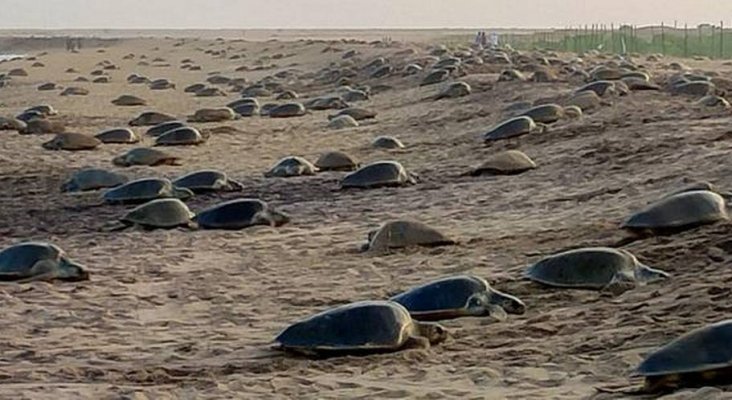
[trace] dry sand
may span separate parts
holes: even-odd
[[[104,232],[102,227],[125,212],[126,206],[95,207],[99,194],[63,195],[58,187],[70,172],[85,166],[112,168],[111,158],[132,146],[107,144],[91,152],[49,152],[39,146],[47,137],[2,132],[0,159],[0,247],[31,239],[53,241],[91,269],[92,280],[81,284],[11,284],[0,287],[4,320],[0,345],[0,398],[54,399],[349,398],[571,399],[620,397],[595,393],[596,386],[637,384],[626,377],[645,354],[687,330],[729,317],[732,247],[730,224],[707,226],[674,236],[641,241],[628,246],[643,262],[671,273],[674,279],[610,298],[591,291],[545,289],[520,278],[524,267],[544,256],[569,247],[607,244],[624,236],[616,227],[629,214],[690,179],[706,179],[728,190],[732,185],[730,112],[697,109],[689,99],[651,92],[634,93],[578,120],[557,123],[548,133],[522,138],[519,147],[536,161],[539,169],[514,177],[459,177],[460,173],[508,145],[484,146],[478,136],[503,117],[500,110],[513,101],[549,98],[571,90],[576,84],[496,83],[496,71],[478,69],[463,79],[473,86],[474,94],[457,100],[425,101],[438,87],[419,88],[417,77],[362,82],[395,86],[362,105],[380,112],[376,123],[339,131],[326,129],[328,110],[293,119],[247,118],[224,124],[197,124],[201,127],[229,126],[237,129],[215,134],[204,146],[170,149],[183,158],[183,166],[123,169],[130,177],[175,176],[201,168],[217,168],[246,183],[243,195],[260,197],[292,215],[293,223],[280,228],[255,228],[237,232],[198,231]],[[54,105],[71,130],[92,134],[125,124],[145,109],[185,116],[199,108],[222,105],[238,97],[198,98],[182,92],[186,85],[203,81],[211,71],[252,81],[290,66],[303,74],[340,60],[341,53],[321,53],[330,44],[319,42],[218,42],[192,39],[180,46],[163,38],[106,41],[104,54],[86,46],[78,55],[65,52],[60,41],[39,58],[46,66],[32,69],[30,60],[0,63],[0,73],[22,66],[30,73],[0,90],[0,115],[12,115],[40,102]],[[381,355],[315,360],[288,357],[267,348],[274,336],[291,322],[325,308],[357,300],[384,298],[417,283],[454,273],[472,273],[485,277],[497,288],[523,298],[529,311],[499,323],[475,317],[445,322],[453,338],[434,348]],[[299,155],[312,159],[328,148],[348,151],[364,162],[394,158],[421,176],[424,182],[409,188],[338,192],[340,172],[290,179],[264,179],[261,173],[282,156]],[[381,256],[356,253],[368,231],[393,218],[414,218],[443,230],[461,241],[459,246],[432,249],[412,249]],[[127,85],[124,78],[132,72],[175,81],[177,91],[152,91],[143,85]],[[71,83],[79,75],[87,76],[102,59],[118,65],[109,84]],[[287,54],[273,71],[233,72],[236,67],[276,53]],[[38,92],[35,87],[47,81],[90,89],[89,97],[60,97],[58,91]],[[385,134],[398,136],[408,148],[392,153],[369,149],[371,138]],[[667,399],[730,399],[718,388],[680,391]],[[338,43],[331,46],[362,51],[362,61],[380,55],[392,56],[401,49]],[[149,107],[114,107],[109,102],[121,94],[135,94],[149,101]],[[688,61],[690,66],[731,77],[732,69],[720,63]],[[194,211],[239,194],[200,196],[188,203]],[[306,85],[294,80],[292,87],[307,96],[328,93],[334,86]],[[245,59],[212,58],[201,50],[230,48]],[[171,67],[137,66],[140,54],[167,60]],[[192,58],[203,70],[191,72],[177,68],[184,58]],[[71,66],[81,74],[63,73]],[[20,44],[13,52],[29,51]],[[138,58],[122,60],[130,52]]]

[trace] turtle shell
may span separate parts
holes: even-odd
[[[91,169],[84,169],[77,172],[67,181],[61,186],[61,192],[67,192],[86,191],[119,186],[129,181],[127,177],[110,171],[99,169],[89,168]]]
[[[666,230],[671,231],[681,230],[728,219],[725,201],[719,194],[705,190],[695,190],[675,194],[664,198],[652,204],[628,218],[620,227],[630,230],[649,230],[661,233]]]
[[[435,100],[438,100],[446,98],[454,98],[461,97],[469,95],[473,91],[470,85],[464,82],[453,82],[441,91],[435,98]]]
[[[169,229],[189,224],[194,215],[185,204],[181,200],[173,198],[164,198],[150,201],[135,208],[121,218],[121,222],[133,225],[139,225],[148,228],[154,228]]]
[[[84,134],[73,132],[58,133],[51,141],[43,143],[42,147],[48,150],[64,150],[69,151],[92,150],[99,146],[102,142],[97,138]]]
[[[645,270],[665,276],[666,274],[659,271],[652,270],[638,262],[634,255],[624,250],[619,250],[611,248],[582,248],[564,252],[550,256],[541,260],[528,268],[526,274],[529,279],[546,285],[558,287],[586,289],[603,289],[615,281],[632,282],[645,279]]]
[[[416,181],[406,170],[401,164],[395,161],[379,161],[365,166],[345,176],[341,184],[341,188],[371,188],[395,186],[403,186],[416,183]]]
[[[328,127],[334,129],[340,129],[352,127],[359,127],[359,122],[352,117],[348,115],[342,115],[335,118],[331,119],[329,123],[328,122]]]
[[[281,105],[277,106],[268,111],[267,114],[272,118],[281,118],[296,117],[305,115],[307,111],[304,105],[300,103],[288,103]]]
[[[323,154],[319,157],[315,164],[318,169],[322,171],[352,171],[358,167],[358,163],[349,155],[345,153],[337,151],[331,151]]]
[[[686,95],[702,97],[711,94],[715,94],[716,88],[714,84],[710,82],[704,81],[694,81],[682,83],[675,85],[671,88],[671,93],[679,95]]]
[[[240,104],[230,107],[235,112],[240,116],[245,117],[250,117],[259,114],[259,105],[255,103],[248,102],[246,103]]]
[[[195,219],[199,227],[206,229],[216,229],[237,230],[256,225],[279,226],[289,222],[288,216],[273,209],[266,203],[257,199],[236,199],[212,206],[199,213]]]
[[[327,310],[295,323],[284,330],[274,339],[285,349],[319,351],[396,350],[404,346],[411,335],[415,335],[415,326],[407,310],[402,306],[396,303],[388,301],[366,301],[348,304]]]
[[[571,97],[567,101],[565,105],[568,106],[575,106],[579,107],[583,111],[590,110],[599,107],[602,103],[601,98],[593,91],[582,91],[576,93]]]
[[[0,251],[0,281],[14,281],[34,278],[50,280],[54,279],[72,281],[89,280],[89,275],[84,267],[71,261],[62,249],[55,245],[43,242],[25,242],[8,247]],[[43,279],[43,274],[50,274]]]
[[[221,190],[228,191],[242,190],[243,188],[240,183],[230,180],[224,172],[213,170],[203,170],[190,173],[178,178],[172,182],[175,187],[186,188],[196,193]]]
[[[456,242],[435,229],[416,221],[397,220],[386,223],[377,230],[369,233],[369,238],[368,250],[375,250],[379,251],[415,246],[425,246],[432,247],[448,245],[454,245]]]
[[[171,130],[170,130],[158,136],[155,142],[155,146],[165,146],[188,145],[196,145],[204,142],[205,140],[201,133],[196,128],[185,126]]]
[[[314,175],[318,169],[314,165],[304,158],[296,156],[289,156],[291,157],[286,157],[280,160],[268,171],[263,175],[266,177],[290,177],[306,175]]]
[[[371,144],[373,148],[390,149],[400,149],[405,147],[403,143],[398,139],[394,137],[390,136],[379,136],[373,140]]]
[[[132,149],[120,156],[116,157],[112,160],[113,164],[125,167],[136,165],[146,165],[150,166],[163,165],[175,165],[179,161],[177,157],[168,154],[162,151],[150,148],[145,148],[141,147]]]
[[[476,176],[487,174],[494,175],[513,175],[522,173],[536,168],[535,162],[524,153],[518,150],[509,150],[494,155],[478,167],[469,172],[469,175]]]
[[[216,122],[232,120],[236,118],[236,113],[231,108],[227,107],[223,107],[219,108],[206,108],[198,110],[189,119],[189,121],[194,122]]]
[[[483,135],[484,141],[494,141],[504,139],[508,139],[528,134],[537,129],[537,127],[533,119],[526,116],[519,116],[500,123]]]
[[[342,110],[335,114],[328,117],[331,120],[340,116],[347,115],[353,117],[357,121],[365,120],[368,119],[372,119],[376,117],[376,112],[367,109],[361,108],[351,107]]]
[[[564,108],[556,104],[544,104],[532,108],[519,115],[529,117],[535,122],[544,123],[548,124],[556,122],[564,116]]]
[[[436,84],[444,81],[448,78],[450,74],[448,70],[444,69],[438,69],[431,72],[421,81],[420,86],[426,86]]]
[[[125,184],[109,190],[104,193],[103,198],[107,203],[139,203],[161,198],[173,197],[177,193],[173,185],[168,179],[160,178],[145,178],[132,181]]]
[[[122,95],[115,99],[110,102],[114,105],[121,106],[144,106],[148,103],[145,100],[139,97],[131,95]]]
[[[728,345],[732,342],[732,320],[726,320],[696,329],[678,338],[647,356],[643,362],[635,369],[634,375],[649,377],[710,371],[732,367],[732,346]]]
[[[183,122],[179,121],[167,121],[169,122],[164,122],[156,125],[152,127],[146,131],[146,135],[154,137],[157,137],[165,133],[178,128],[184,127],[187,125]]]
[[[576,92],[591,91],[595,92],[598,96],[603,97],[607,94],[615,94],[616,90],[615,82],[604,80],[591,82],[585,85],[576,90]]]
[[[126,128],[118,128],[114,129],[107,130],[94,136],[98,139],[103,143],[115,143],[130,144],[139,142],[140,140],[139,136],[134,132],[130,129]]]
[[[129,124],[131,126],[151,126],[158,125],[164,122],[174,121],[175,117],[165,114],[157,112],[144,112],[136,118],[130,121]]]

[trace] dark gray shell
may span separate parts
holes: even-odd
[[[335,114],[328,117],[331,120],[340,116],[345,115],[351,116],[353,118],[357,121],[365,120],[368,119],[372,119],[376,117],[377,113],[368,109],[351,107],[352,108],[347,108],[342,110]]]
[[[78,171],[60,187],[62,192],[68,192],[85,191],[116,187],[126,183],[130,180],[127,177],[110,171],[99,169],[90,168]]]
[[[150,128],[146,132],[147,136],[157,137],[165,133],[175,129],[187,126],[184,122],[178,121],[167,121],[169,122],[164,122],[156,125]]]
[[[584,289],[602,289],[614,282],[645,283],[669,277],[666,273],[652,269],[638,262],[635,256],[624,250],[609,248],[581,248],[560,253],[544,258],[527,269],[526,276],[532,280],[549,286]]]
[[[418,246],[435,247],[455,244],[456,242],[442,233],[431,227],[419,222],[402,220],[391,221],[386,223],[377,230],[369,233],[367,249],[373,251],[383,251],[414,246]]]
[[[160,198],[177,197],[190,197],[177,190],[173,184],[167,179],[161,178],[145,178],[129,182],[121,186],[109,190],[104,193],[103,198],[107,203],[140,203]]]
[[[536,130],[537,126],[531,117],[524,116],[520,116],[508,120],[499,124],[483,135],[484,141],[493,141],[517,137],[528,134]]]
[[[268,171],[263,175],[266,177],[290,177],[306,175],[313,175],[319,170],[314,165],[304,158],[296,156],[289,156],[280,160]]]
[[[358,163],[351,155],[337,151],[330,151],[332,152],[327,152],[321,155],[315,163],[315,166],[322,171],[353,171],[358,167]]]
[[[144,112],[134,119],[129,122],[129,126],[151,126],[158,125],[164,122],[174,121],[175,117],[165,114],[157,112]]]
[[[129,144],[136,143],[140,141],[140,137],[134,132],[130,129],[126,128],[118,128],[114,129],[107,130],[94,136],[98,139],[103,143],[112,143]]]
[[[456,98],[465,96],[469,95],[472,91],[471,87],[468,83],[462,82],[454,82],[446,86],[441,92],[435,96],[435,100],[438,100],[448,98]]]
[[[413,322],[407,310],[402,306],[396,303],[387,301],[367,301],[353,303],[327,310],[295,323],[281,332],[275,339],[282,347],[297,350],[327,351],[332,350],[348,351],[353,350],[397,350],[406,344],[409,337],[415,333]]]
[[[438,69],[430,73],[421,81],[420,86],[425,86],[439,83],[444,81],[448,78],[450,74],[448,70],[442,69]]]
[[[241,104],[238,104],[234,106],[230,106],[232,110],[242,117],[249,117],[254,116],[258,114],[260,108],[258,104],[254,103],[245,103]]]
[[[159,150],[141,147],[132,149],[125,153],[117,157],[112,160],[113,164],[120,166],[127,167],[135,165],[146,165],[150,166],[165,165],[174,165],[178,162],[178,158]]]
[[[390,136],[379,136],[372,141],[371,146],[375,148],[386,149],[400,149],[405,147],[403,143],[398,139],[394,137]]]
[[[229,179],[227,175],[223,172],[215,170],[200,170],[182,176],[172,182],[174,186],[188,189],[196,193],[200,193],[214,191],[240,191],[244,187],[239,183]]]
[[[550,124],[556,122],[561,119],[564,115],[564,108],[559,105],[555,104],[544,104],[532,108],[520,114],[520,116],[526,116],[531,118],[535,122]]]
[[[110,102],[114,105],[121,106],[144,106],[148,103],[145,100],[139,97],[131,95],[122,95],[115,99]]]
[[[300,103],[289,103],[277,106],[270,110],[269,109],[268,115],[272,118],[280,118],[297,117],[305,115],[307,111],[304,105]]]
[[[155,144],[157,146],[168,146],[191,145],[197,145],[205,142],[205,139],[201,133],[195,128],[187,126],[174,129],[166,132],[157,137]]]
[[[595,92],[598,96],[603,97],[607,94],[616,94],[616,87],[615,82],[604,80],[600,81],[595,81],[587,84],[579,88],[576,92],[589,91]]]
[[[141,226],[150,229],[170,229],[182,226],[188,226],[194,216],[185,203],[178,199],[172,198],[163,198],[150,201],[135,208],[127,213],[120,221],[126,224]]]
[[[401,164],[395,161],[380,161],[365,166],[356,171],[345,176],[341,184],[341,188],[371,188],[395,186],[404,186],[412,184],[416,184],[416,180],[406,170]]]
[[[704,81],[693,81],[691,82],[687,82],[672,86],[670,90],[672,94],[681,95],[687,95],[701,97],[705,96],[709,94],[715,94],[716,88],[714,84],[710,82]]]
[[[240,230],[255,225],[280,226],[290,221],[290,219],[287,215],[275,210],[266,203],[257,199],[236,199],[209,207],[197,215],[195,220],[199,227],[206,229]]]
[[[667,375],[709,371],[732,367],[732,324],[732,320],[724,320],[692,331],[678,338],[647,356],[635,371],[635,375],[650,377]]]
[[[509,150],[494,155],[479,166],[470,171],[468,174],[473,176],[486,175],[513,175],[522,173],[536,168],[535,162],[524,153],[518,150]]]
[[[443,278],[414,287],[389,299],[404,306],[415,320],[436,320],[454,318],[465,316],[483,316],[490,315],[491,311],[490,304],[503,308],[508,312],[516,314],[523,314],[526,306],[518,299],[495,290],[482,278],[470,275],[457,275]]]
[[[652,204],[628,218],[620,227],[630,230],[649,230],[656,231],[684,229],[728,219],[725,201],[719,194],[704,190],[687,191],[666,197]]]
[[[61,280],[72,281],[89,280],[89,275],[86,268],[70,260],[62,249],[52,244],[41,242],[25,242],[8,247],[0,251],[0,281],[16,281],[36,278],[46,280]]]

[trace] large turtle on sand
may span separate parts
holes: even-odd
[[[280,160],[268,171],[264,173],[264,177],[290,177],[308,175],[314,175],[319,170],[314,165],[304,158],[296,156],[289,156]]]
[[[362,167],[356,171],[346,175],[341,183],[341,188],[345,189],[350,188],[357,188],[366,189],[382,187],[391,187],[412,185],[418,183],[415,175],[410,173],[399,163],[395,161],[378,161]]]
[[[565,116],[565,111],[562,106],[555,104],[542,104],[529,109],[520,114],[520,116],[526,116],[531,118],[534,122],[539,123],[550,124],[556,122]]]
[[[513,175],[520,174],[529,170],[537,168],[535,162],[524,153],[518,150],[509,150],[494,155],[477,167],[472,169],[463,175],[475,176],[486,175]]]
[[[188,118],[188,122],[198,122],[202,123],[211,122],[217,122],[233,120],[236,118],[237,114],[231,108],[227,107],[220,107],[218,108],[206,108],[197,110],[193,115]]]
[[[373,148],[384,149],[392,150],[405,148],[405,146],[399,139],[392,136],[378,136],[372,141],[371,145]]]
[[[195,128],[187,126],[182,127],[167,131],[156,138],[155,143],[156,146],[171,146],[194,145],[200,144],[206,141],[206,138]]]
[[[328,116],[328,119],[332,120],[341,116],[346,115],[350,116],[357,121],[376,118],[377,114],[376,112],[367,109],[361,108],[351,107],[342,110],[337,113],[333,115]]]
[[[145,229],[170,229],[183,226],[189,227],[193,226],[191,219],[195,216],[186,205],[181,200],[174,198],[165,198],[150,201],[137,207],[130,211],[120,219],[121,223],[127,226],[139,226]]]
[[[519,116],[500,123],[492,128],[483,135],[483,139],[487,142],[513,138],[529,134],[535,132],[543,132],[544,128],[545,127],[537,125],[531,117],[523,116]]]
[[[665,197],[629,217],[620,227],[640,236],[650,235],[662,235],[674,233],[702,225],[709,224],[728,219],[725,199],[717,193],[707,190],[691,190],[678,193]]]
[[[414,319],[422,321],[432,321],[457,318],[468,316],[490,316],[503,321],[506,317],[506,313],[517,314],[524,314],[526,307],[522,301],[515,297],[501,292],[492,288],[485,279],[471,275],[460,275],[443,278],[414,287],[389,299],[403,305]]]
[[[681,336],[647,356],[632,374],[636,376],[641,376],[645,378],[645,385],[641,393],[654,393],[671,391],[686,387],[695,387],[725,385],[732,383],[732,346],[732,320],[724,320],[719,322],[696,329]]]
[[[129,122],[129,126],[152,126],[160,124],[164,122],[173,121],[175,120],[175,117],[167,114],[156,112],[150,111],[148,112],[144,112],[134,119]]]
[[[445,81],[449,77],[450,73],[447,69],[438,69],[431,72],[421,80],[420,86],[426,86],[436,84]]]
[[[426,348],[444,341],[449,335],[442,326],[435,323],[419,322],[412,319],[407,309],[397,303],[389,301],[364,301],[344,305],[327,310],[295,323],[286,328],[276,337],[275,341],[281,349],[309,356],[332,356],[336,355],[390,352],[408,348]]]
[[[359,127],[359,122],[352,117],[348,115],[342,115],[337,117],[330,120],[327,126],[332,129],[341,129],[353,127]]]
[[[598,247],[600,248],[584,248],[567,251],[545,258],[526,269],[526,276],[536,282],[553,287],[601,290],[619,294],[636,286],[665,279],[670,276],[665,272],[650,268],[640,263],[634,255],[627,251],[620,249]]]
[[[158,166],[159,165],[179,165],[179,158],[157,149],[141,147],[132,149],[122,155],[115,157],[112,161],[113,164],[124,167],[128,167],[136,165]]]
[[[243,184],[231,179],[223,172],[215,170],[200,170],[185,175],[178,178],[171,183],[176,187],[189,189],[195,193],[200,193],[218,191],[239,191],[243,190]]]
[[[604,104],[601,98],[597,94],[596,92],[590,90],[578,92],[573,95],[565,102],[565,106],[576,106],[580,108],[583,112],[589,110],[597,108]]]
[[[76,172],[65,182],[61,186],[61,192],[69,192],[86,191],[117,187],[130,181],[127,177],[117,173],[101,169],[91,168],[87,168]]]
[[[454,245],[456,242],[440,232],[422,223],[414,221],[397,220],[386,223],[377,230],[369,232],[368,237],[368,243],[363,246],[361,250],[366,251],[386,251],[390,249],[396,249],[415,246],[433,247],[449,245]]]
[[[287,103],[275,107],[268,111],[267,115],[272,118],[282,118],[297,117],[305,115],[307,111],[304,105],[300,103]]]
[[[33,281],[81,281],[89,279],[89,274],[85,267],[70,260],[64,251],[56,245],[42,242],[26,242],[10,246],[0,251],[0,281],[28,282]]]
[[[107,203],[116,204],[128,204],[141,203],[160,198],[173,198],[186,199],[193,196],[193,192],[189,189],[176,187],[168,179],[160,178],[144,178],[135,180],[109,190],[104,193],[103,198]]]
[[[167,121],[169,122],[164,122],[154,126],[150,128],[146,131],[146,135],[149,136],[156,137],[160,136],[165,133],[175,129],[187,126],[184,122],[180,121]]]
[[[122,95],[117,98],[111,101],[112,104],[118,106],[144,106],[148,103],[143,99],[139,97],[132,95]]]
[[[25,122],[20,120],[16,118],[9,117],[0,117],[0,131],[7,130],[14,130],[20,132],[25,130],[27,126]]]
[[[58,134],[51,140],[42,144],[42,148],[49,150],[63,150],[70,151],[91,150],[103,143],[98,139],[92,136],[74,132],[65,132]]]
[[[135,132],[128,128],[116,128],[114,129],[106,130],[94,136],[98,139],[103,143],[108,143],[129,144],[138,143],[141,139]]]
[[[453,82],[448,85],[436,95],[435,94],[434,100],[439,100],[447,98],[456,98],[466,96],[471,94],[472,90],[471,86],[467,83],[463,82]]]
[[[323,153],[314,164],[320,171],[352,171],[358,168],[358,163],[351,155],[338,151],[328,151],[330,152]]]
[[[59,121],[54,121],[46,119],[34,119],[27,121],[26,126],[18,133],[25,134],[42,134],[61,133],[65,131],[65,126],[63,122]]]
[[[212,206],[200,212],[194,219],[199,228],[206,229],[238,230],[257,225],[261,225],[277,227],[290,222],[290,216],[276,210],[263,201],[256,199],[236,199]]]

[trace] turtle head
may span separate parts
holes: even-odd
[[[58,150],[62,148],[63,144],[61,138],[57,137],[55,138],[42,144],[42,148],[49,150]]]
[[[71,192],[79,190],[79,187],[77,183],[72,179],[62,184],[60,188],[61,192]]]
[[[273,209],[269,210],[270,215],[275,227],[277,227],[281,226],[290,222],[291,220],[290,216],[286,214]]]
[[[635,270],[635,275],[636,281],[644,283],[650,283],[667,279],[671,276],[666,272],[648,267],[648,266],[639,263]]]
[[[131,164],[129,160],[127,159],[126,155],[124,155],[113,158],[112,163],[115,165],[125,167],[129,167]]]
[[[230,191],[241,191],[244,189],[244,185],[241,183],[237,181],[229,179],[227,183],[228,183],[228,187],[227,190]]]
[[[67,281],[82,281],[89,280],[89,274],[85,267],[72,261],[65,257],[60,260],[57,271],[56,279]]]
[[[425,337],[429,341],[430,345],[438,344],[443,342],[449,337],[449,333],[446,328],[439,324],[435,323],[424,322],[420,322],[414,321],[416,327],[418,332],[419,336]]]
[[[496,305],[504,309],[507,313],[521,315],[525,313],[526,307],[522,301],[516,297],[493,289],[491,289],[486,295],[488,300],[490,304]]]
[[[172,193],[173,197],[183,200],[188,199],[194,196],[194,194],[191,190],[187,188],[173,187]]]

